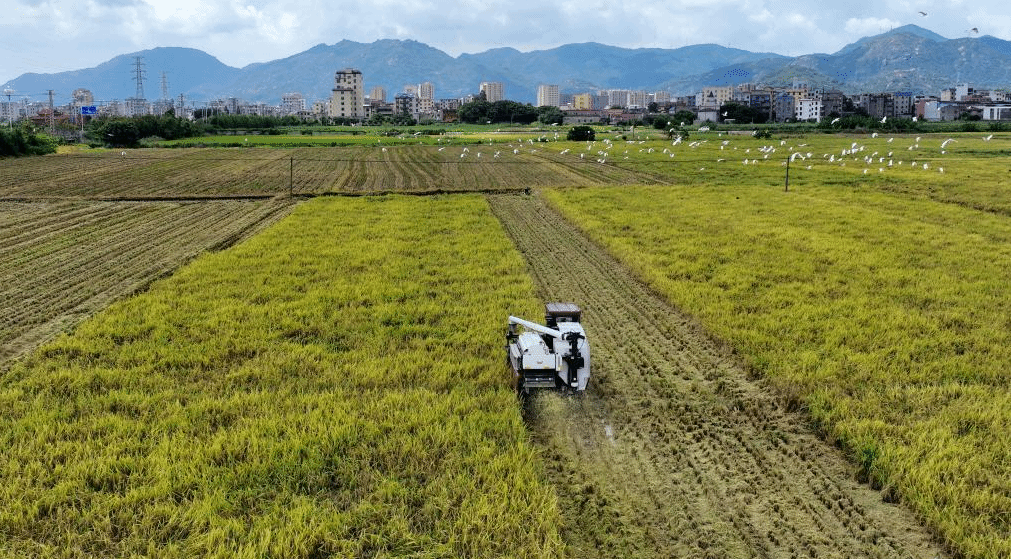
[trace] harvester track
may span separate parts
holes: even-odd
[[[574,557],[842,557],[934,558],[946,555],[910,513],[854,479],[855,468],[812,432],[804,415],[785,410],[781,400],[758,381],[753,381],[727,348],[705,335],[690,318],[685,317],[535,196],[488,195],[490,205],[526,259],[542,299],[579,303],[593,350],[593,375],[588,392],[580,398],[541,394],[530,403],[527,417],[532,436],[541,446],[567,522],[563,533]]]

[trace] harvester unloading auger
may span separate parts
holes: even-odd
[[[552,389],[576,392],[585,391],[590,375],[590,348],[585,332],[580,322],[581,310],[573,303],[556,303],[545,304],[545,326],[513,316],[508,318],[507,345],[507,359],[514,373],[517,391],[523,395],[534,389]],[[527,330],[517,334],[517,326],[521,326]]]

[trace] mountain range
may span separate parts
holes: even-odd
[[[644,48],[630,49],[594,43],[567,44],[553,49],[524,52],[505,47],[455,57],[418,41],[382,39],[368,44],[344,40],[332,45],[320,44],[293,56],[239,68],[229,67],[203,51],[188,48],[162,47],[118,56],[93,68],[50,74],[26,73],[10,81],[8,86],[20,93],[55,90],[58,99],[68,99],[75,88],[91,89],[97,103],[136,95],[135,59],[142,56],[146,99],[162,98],[163,75],[170,97],[198,101],[229,97],[277,105],[283,93],[300,91],[308,100],[329,98],[335,71],[348,67],[362,70],[367,95],[372,86],[384,86],[389,100],[407,84],[433,82],[437,98],[456,98],[477,92],[481,81],[503,81],[507,99],[534,103],[538,84],[558,84],[561,92],[576,93],[606,89],[666,90],[675,95],[693,94],[704,86],[723,86],[749,82],[773,86],[789,86],[796,82],[841,90],[847,93],[905,91],[937,95],[941,89],[965,82],[977,88],[1011,87],[1011,42],[989,36],[949,39],[912,24],[875,36],[863,38],[832,54],[814,54],[792,57],[771,53],[757,53],[710,44],[687,46],[675,49]]]

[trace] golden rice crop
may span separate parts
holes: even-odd
[[[641,275],[644,280],[741,352],[752,368],[806,408],[831,438],[840,442],[858,464],[859,475],[884,491],[885,497],[905,500],[960,553],[967,557],[1011,556],[1011,529],[1006,516],[1011,507],[1011,437],[1007,436],[1011,407],[1007,364],[1011,361],[1011,306],[1006,291],[1011,282],[1011,223],[1006,216],[924,198],[872,190],[812,185],[790,192],[744,182],[733,186],[606,188],[545,192],[552,203]]]
[[[557,504],[526,434],[501,356],[503,316],[537,309],[523,265],[480,197],[390,198],[312,200],[265,232],[224,252],[204,256],[140,295],[113,305],[68,335],[42,347],[2,376],[0,393],[0,554],[8,556],[313,557],[333,556],[492,557],[556,557],[561,551]]]

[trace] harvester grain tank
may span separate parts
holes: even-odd
[[[545,326],[513,316],[508,318],[507,343],[507,359],[514,373],[517,391],[521,393],[528,393],[535,389],[550,389],[574,392],[585,391],[590,375],[590,347],[584,329],[580,322],[581,310],[576,304],[556,302],[545,304]],[[517,327],[523,327],[523,332],[517,332]]]

